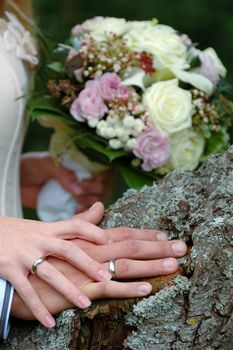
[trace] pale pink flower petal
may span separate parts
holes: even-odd
[[[115,73],[105,73],[99,80],[100,88],[102,97],[106,100],[110,100],[116,98],[118,94],[118,91],[121,85],[121,80],[119,76]]]
[[[81,121],[90,120],[88,119],[96,118],[100,119],[101,118],[108,112],[108,109],[104,102],[102,98],[98,93],[98,89],[96,92],[95,86],[91,86],[86,88],[85,88],[74,101],[72,104],[70,111],[71,114],[76,120]]]
[[[136,146],[133,150],[134,155],[139,158],[143,160],[143,162],[141,166],[144,171],[150,171],[164,164],[168,161],[169,157],[169,141],[167,137],[162,136],[158,130],[153,128],[150,128],[145,131],[139,135]]]

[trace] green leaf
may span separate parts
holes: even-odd
[[[116,159],[126,156],[128,154],[126,151],[122,150],[114,150],[108,147],[108,145],[103,141],[105,140],[101,139],[93,133],[89,131],[84,132],[86,131],[80,129],[79,132],[76,132],[74,143],[81,148],[84,153],[90,158],[95,161],[101,161],[105,163],[111,163]],[[76,131],[78,130],[77,128]]]
[[[204,158],[205,157],[212,154],[218,153],[222,153],[226,150],[227,150],[230,145],[229,142],[229,135],[223,127],[219,132],[212,132],[210,138],[206,139],[206,145],[204,154],[205,154]]]
[[[60,62],[53,62],[49,64],[47,64],[47,68],[57,73],[64,74],[64,65]]]
[[[51,112],[58,115],[58,117],[61,116],[65,117],[68,119],[72,119],[72,118],[69,114],[62,110],[59,104],[55,99],[51,97],[46,95],[47,96],[42,96],[32,97],[28,102],[27,107],[29,111],[32,116],[37,111],[41,112],[43,115],[48,113]],[[37,115],[39,114],[38,112]]]
[[[196,56],[194,57],[193,57],[190,63],[190,69],[196,68],[201,66],[201,61],[199,57],[200,56]]]
[[[125,181],[129,188],[139,189],[143,187],[145,185],[151,186],[155,180],[151,177],[142,172],[141,172],[134,168],[122,162],[120,163],[121,162],[117,163],[117,167],[121,173]]]
[[[216,99],[219,98],[219,97],[221,94],[228,98],[228,99],[233,100],[233,85],[224,79],[221,79],[221,80],[217,87],[216,95]]]

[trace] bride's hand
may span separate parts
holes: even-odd
[[[186,245],[182,242],[178,241],[167,241],[164,233],[152,230],[142,230],[126,228],[117,228],[113,229],[107,229],[106,232],[112,241],[112,243],[99,246],[93,243],[78,239],[74,240],[76,244],[102,264],[103,268],[107,271],[108,267],[108,260],[115,259],[117,279],[125,279],[149,277],[170,274],[174,272],[178,269],[178,261],[174,258],[182,256],[186,253],[187,249]],[[109,297],[117,298],[140,297],[148,295],[151,291],[150,284],[143,282],[125,282],[111,281],[97,282],[90,278],[84,273],[76,269],[65,262],[55,258],[49,258],[49,262],[58,269],[71,281],[87,295],[91,300]],[[34,275],[29,278],[43,301],[47,306],[51,313],[57,313],[73,305],[61,295]],[[28,319],[32,319],[33,315],[25,306],[17,294],[15,294],[12,309],[12,315],[22,318]],[[100,218],[97,211],[93,213],[89,211],[78,216],[96,225]]]
[[[35,208],[37,203],[37,197],[42,187],[48,180],[53,179],[58,180],[65,190],[72,194],[82,206],[79,211],[87,210],[91,205],[97,201],[102,201],[110,197],[112,186],[112,182],[114,177],[110,172],[112,170],[108,170],[98,173],[88,180],[82,181],[78,181],[73,171],[61,165],[57,165],[49,154],[48,152],[37,153],[26,153],[21,158],[21,172],[20,176],[21,180],[21,190],[22,204],[26,207]]]
[[[104,202],[102,201],[108,200],[111,196],[113,191],[115,179],[115,175],[113,169],[108,169],[97,173],[93,175],[93,177],[87,180],[83,180],[81,183],[86,192],[77,196],[76,195],[77,202],[83,206],[78,209],[77,213],[83,212],[96,202],[99,201]]]
[[[54,326],[54,320],[33,287],[28,278],[31,271],[32,265],[39,257],[55,256],[65,260],[79,269],[92,279],[99,281],[109,280],[111,276],[100,264],[92,258],[74,243],[70,239],[78,237],[100,244],[107,244],[108,237],[106,232],[93,224],[83,220],[79,217],[75,217],[69,220],[52,223],[45,223],[36,221],[14,218],[4,217],[0,217],[1,230],[0,243],[0,276],[10,282],[15,288],[25,303],[37,319],[43,324],[48,327]],[[36,272],[38,277],[50,285],[74,305],[84,308],[90,305],[90,301],[82,291],[69,280],[54,266],[45,259],[37,268]],[[100,218],[103,214],[103,206],[97,203],[85,214]]]

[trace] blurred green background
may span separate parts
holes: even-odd
[[[98,15],[107,16],[123,17],[132,20],[141,20],[154,18],[158,18],[160,23],[172,26],[181,33],[185,33],[189,35],[193,42],[198,43],[200,48],[203,49],[210,46],[214,47],[226,67],[228,71],[227,79],[233,84],[233,57],[232,53],[233,45],[233,0],[136,0],[119,0],[115,1],[105,0],[34,0],[34,4],[37,20],[39,25],[48,37],[55,41],[60,42],[69,37],[70,29],[76,24]],[[48,141],[50,132],[42,130],[36,123],[32,123],[29,130],[25,145],[25,150],[42,150],[48,147]]]

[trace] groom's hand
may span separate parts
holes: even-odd
[[[174,273],[178,268],[178,263],[176,258],[185,255],[187,250],[185,243],[178,241],[167,241],[164,233],[153,230],[144,230],[125,228],[106,229],[105,231],[113,243],[99,246],[93,243],[85,241],[79,239],[73,240],[77,245],[96,260],[101,263],[104,269],[108,271],[108,263],[110,259],[115,259],[116,263],[116,272],[117,280],[122,280],[132,278],[138,278],[159,276]],[[151,291],[151,287],[148,283],[142,282],[121,282],[117,281],[95,282],[73,266],[64,261],[52,257],[48,260],[67,277],[74,285],[82,290],[91,300],[110,297],[119,298],[138,297],[148,295]],[[67,300],[52,288],[35,276],[30,276],[30,280],[51,313],[56,313],[72,306]],[[31,319],[33,316],[23,303],[19,297],[15,294],[12,310],[12,315],[22,318]],[[80,218],[94,224],[98,223],[100,215],[98,211],[94,212],[89,212],[79,215]]]

